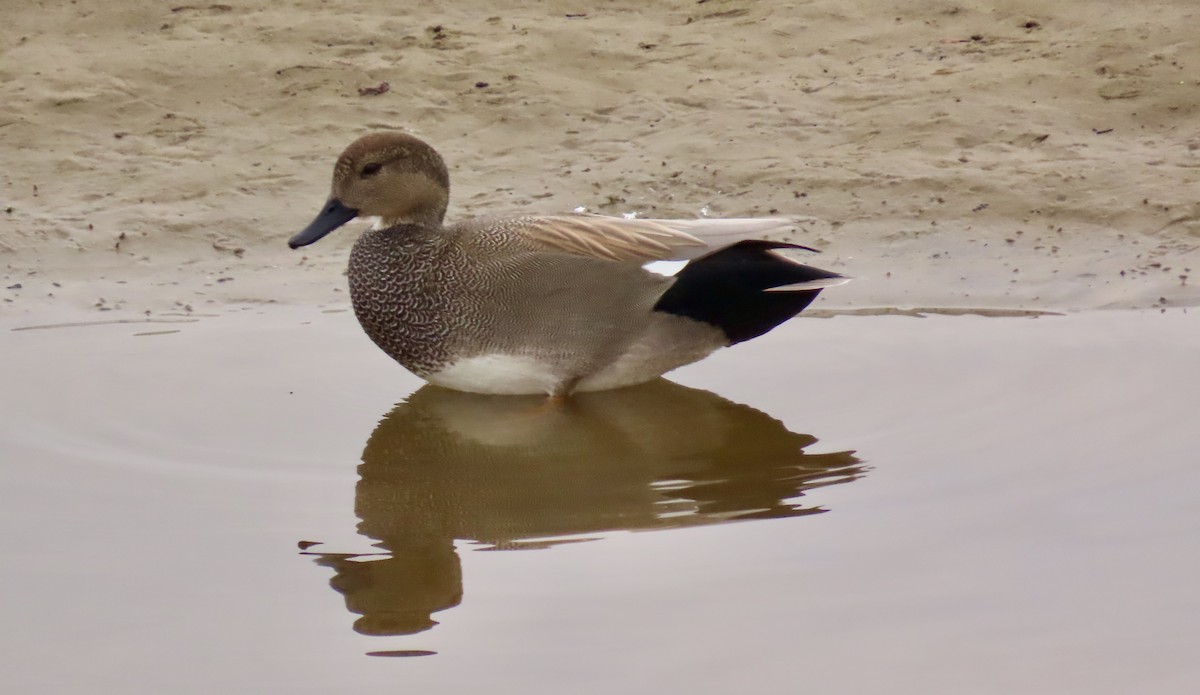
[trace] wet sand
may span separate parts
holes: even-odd
[[[140,314],[213,309],[230,302],[344,302],[340,273],[352,234],[342,233],[303,253],[287,251],[283,242],[307,223],[325,199],[333,160],[345,145],[366,131],[400,127],[428,140],[446,156],[452,174],[451,218],[522,210],[663,216],[808,215],[794,239],[825,251],[820,263],[863,280],[822,299],[839,307],[936,306],[1065,309],[1196,305],[1200,298],[1193,275],[1200,266],[1200,156],[1198,7],[1190,0],[1140,5],[1074,0],[1053,5],[1023,0],[912,0],[883,9],[873,0],[741,3],[728,0],[581,4],[468,1],[391,10],[360,0],[165,5],[151,0],[57,3],[14,0],[0,30],[6,60],[0,66],[0,153],[0,312],[34,315],[48,307]]]
[[[6,681],[20,691],[92,692],[311,692],[390,686],[425,692],[787,692],[799,687],[836,692],[1190,692],[1200,678],[1192,653],[1200,567],[1191,551],[1197,530],[1194,406],[1194,361],[1200,341],[1194,316],[1180,311],[1093,313],[1035,318],[873,317],[805,318],[642,389],[600,394],[549,412],[537,400],[476,398],[424,388],[365,341],[349,313],[283,307],[227,313],[174,324],[115,324],[5,331],[0,518],[4,519]]]

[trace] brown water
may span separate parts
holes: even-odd
[[[103,324],[1,332],[0,506],[4,625],[0,638],[6,692],[344,692],[367,687],[419,693],[794,693],[1193,693],[1200,687],[1200,553],[1200,437],[1195,423],[1200,382],[1200,322],[1186,313],[1095,313],[1035,318],[861,316],[803,320],[643,388],[588,396],[552,410],[536,399],[480,398],[425,388],[369,345],[349,315],[299,307],[234,312],[176,324]]]

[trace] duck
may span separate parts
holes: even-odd
[[[353,310],[365,334],[382,350],[414,375],[436,386],[474,393],[521,395],[542,394],[560,400],[573,393],[621,388],[650,381],[676,368],[701,360],[719,349],[759,337],[806,309],[823,289],[848,281],[843,275],[805,265],[787,254],[815,249],[761,237],[795,226],[793,217],[671,219],[624,218],[582,213],[484,216],[445,224],[451,184],[444,158],[426,142],[399,130],[367,133],[350,144],[335,161],[330,196],[313,221],[287,241],[292,250],[312,244],[356,218],[375,218],[375,223],[360,234],[351,249],[347,273]],[[673,274],[656,273],[651,265],[669,260],[683,266]]]

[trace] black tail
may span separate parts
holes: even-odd
[[[807,248],[792,244],[748,239],[692,261],[675,276],[676,280],[655,305],[654,310],[694,319],[718,327],[728,336],[730,345],[760,336],[799,313],[817,297],[821,289],[801,289],[793,291],[767,291],[773,288],[802,283],[841,278],[838,274],[803,265],[771,253],[772,249]]]

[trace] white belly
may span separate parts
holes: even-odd
[[[578,379],[570,379],[554,372],[548,364],[529,357],[498,354],[492,354],[459,360],[427,378],[430,383],[455,390],[485,394],[510,395],[536,394],[565,395],[569,391],[592,391],[619,388],[645,382],[660,376],[664,372],[679,365],[676,360],[663,364],[650,360],[623,358],[596,373],[586,375]]]
[[[524,394],[554,394],[563,380],[561,376],[554,373],[549,365],[531,357],[501,354],[491,354],[461,359],[426,378],[432,384],[451,389],[476,393],[513,395]]]
[[[676,368],[703,358],[725,344],[726,339],[719,329],[690,319],[658,313],[648,330],[614,359],[592,369],[583,369],[580,364],[568,364],[529,356],[496,353],[460,359],[426,378],[430,383],[447,388],[476,393],[517,395],[528,394],[566,395],[572,391],[592,391],[619,388],[646,382]]]

